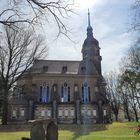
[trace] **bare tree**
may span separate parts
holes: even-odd
[[[120,98],[118,90],[118,77],[117,73],[112,71],[113,72],[108,73],[110,74],[105,75],[105,79],[107,84],[106,88],[106,92],[108,93],[106,93],[108,101],[109,101],[112,111],[113,112],[115,116],[115,120],[118,121],[118,116],[120,108]]]
[[[135,73],[131,72],[130,70],[126,70],[123,74],[122,72],[121,79],[121,89],[123,89],[123,94],[124,96],[123,101],[126,101],[127,101],[127,104],[128,108],[126,108],[126,104],[125,106],[125,110],[126,109],[130,108],[129,109],[133,112],[130,114],[134,114],[136,122],[137,120],[138,122],[138,113],[139,107],[138,105],[139,101],[138,103],[137,90],[135,80],[134,76],[135,77],[136,77]],[[123,102],[125,103],[126,103],[126,102]]]
[[[2,122],[3,124],[7,124],[7,112],[8,100],[9,92],[12,87],[15,83],[23,74],[25,72],[31,67],[35,59],[39,59],[46,51],[46,48],[44,40],[41,36],[37,35],[34,34],[33,31],[29,30],[25,30],[25,28],[24,26],[20,26],[16,24],[17,27],[21,27],[20,28],[19,30],[15,30],[6,26],[4,26],[4,31],[0,38],[1,42],[0,43],[0,78],[1,76],[3,82],[3,86],[4,94],[3,93],[1,97],[2,99],[3,111]]]
[[[122,109],[124,112],[126,117],[124,117],[128,119],[128,121],[131,121],[132,116],[131,118],[131,116],[132,112],[131,114],[131,109],[129,103],[129,94],[128,96],[126,88],[127,84],[125,87],[124,82],[124,80],[122,76],[122,74],[119,78],[119,83],[118,88],[120,97],[120,101],[122,108]]]
[[[134,72],[139,73],[140,71],[140,40],[136,40],[138,41],[129,49],[127,54],[126,55],[127,63],[125,63],[124,67],[131,70],[132,71],[136,71]]]
[[[62,18],[68,17],[68,13],[71,12],[69,13],[73,12],[72,9],[73,1],[71,0],[31,0],[7,0],[7,5],[0,9],[0,23],[6,25],[10,26],[13,25],[15,26],[15,24],[13,23],[22,22],[32,25],[36,25],[41,24],[41,18],[42,20],[45,16],[45,20],[49,20],[51,17],[58,27],[58,35],[61,33],[66,35],[67,33],[67,29],[63,22],[62,23]]]
[[[0,78],[0,95],[4,94],[3,93],[3,83],[1,77]],[[2,109],[2,99],[0,97],[0,117],[1,115],[2,110],[1,112]]]
[[[119,86],[121,90],[120,92],[122,96],[124,107],[126,111],[128,118],[130,114],[130,109],[132,112],[131,114],[134,114],[136,122],[137,120],[138,122],[138,113],[140,110],[140,76],[140,49],[139,42],[136,42],[136,44],[128,50],[128,52],[125,57],[121,63],[121,73],[120,84]],[[127,61],[124,61],[125,60]]]
[[[128,60],[127,65],[125,65],[126,71],[130,72],[127,74],[129,74],[129,78],[131,81],[133,85],[135,92],[135,96],[137,96],[137,101],[139,105],[139,109],[140,107],[140,100],[139,102],[140,96],[140,42],[138,41],[137,41],[134,46],[129,49],[127,56]]]
[[[140,0],[135,0],[135,1],[132,7],[134,14],[132,21],[132,29],[135,31],[140,31]]]
[[[134,43],[134,46],[129,49],[127,54],[126,56],[127,62],[123,63],[125,62],[123,62],[122,66],[124,70],[123,73],[127,73],[128,76],[129,74],[129,83],[130,81],[133,85],[135,92],[135,96],[137,96],[137,101],[139,105],[140,108],[140,100],[139,102],[140,96],[140,47],[139,40],[138,43],[137,41],[135,45]]]

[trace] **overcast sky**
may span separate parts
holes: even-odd
[[[47,59],[51,59],[56,60],[54,59],[63,60],[81,60],[82,58],[81,51],[83,42],[86,37],[87,19],[87,14],[88,8],[90,9],[91,19],[91,24],[93,28],[93,32],[94,36],[99,42],[100,47],[101,49],[102,63],[102,67],[103,73],[108,72],[115,69],[118,69],[118,64],[120,60],[127,50],[131,44],[132,37],[131,33],[128,33],[128,28],[130,27],[131,15],[131,8],[133,1],[134,0],[75,0],[76,6],[75,4],[75,9],[74,9],[77,14],[77,15],[72,14],[68,20],[64,22],[68,27],[72,33],[68,36],[76,43],[74,43],[63,36],[61,36],[56,40],[54,42],[54,40],[56,36],[55,28],[53,26],[51,29],[51,25],[44,31],[46,35],[49,48],[49,54]]]

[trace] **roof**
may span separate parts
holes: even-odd
[[[61,73],[68,74],[78,74],[78,72],[80,61],[67,61],[63,60],[65,61],[61,60],[35,60],[35,61],[31,69],[31,72],[40,73],[42,72],[50,74],[63,74]]]

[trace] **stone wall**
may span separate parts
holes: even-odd
[[[27,105],[9,105],[8,108],[8,112],[9,116],[8,114],[8,120],[9,122],[16,121],[26,122],[27,118],[28,118],[27,113],[28,115]]]
[[[68,105],[60,104],[58,106],[58,115],[57,120],[58,118],[58,123],[65,123],[70,124],[75,122],[75,106],[74,105],[66,104]]]
[[[65,124],[80,123],[84,124],[85,123],[99,123],[99,116],[102,115],[102,114],[99,113],[99,108],[97,104],[79,104],[78,119],[77,116],[76,103],[57,103],[57,107],[56,118],[59,124],[60,123]],[[28,116],[29,112],[28,106],[22,105],[12,105],[10,106],[9,107],[9,121],[27,121],[29,120]],[[53,115],[53,104],[35,104],[34,109],[33,119],[37,120],[46,119],[50,119],[54,118]],[[103,119],[103,123],[105,123],[109,122],[109,115],[110,113],[107,105],[104,105],[102,109],[103,109]],[[78,120],[80,122],[77,122],[77,118]]]
[[[52,106],[50,105],[35,105],[34,119],[48,119],[52,118]]]
[[[95,105],[89,105],[91,104],[83,105],[85,104],[81,105],[81,111],[80,109],[81,113],[81,121],[83,124],[86,123],[97,123],[98,119],[98,107]]]

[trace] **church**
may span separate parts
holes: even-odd
[[[63,124],[71,124],[100,123],[108,123],[110,120],[110,108],[107,100],[105,95],[107,90],[105,90],[106,84],[102,75],[101,62],[102,58],[100,55],[100,49],[98,40],[95,39],[93,35],[93,30],[90,23],[90,14],[88,11],[88,19],[87,36],[83,43],[81,52],[82,54],[82,61],[48,60],[35,60],[31,68],[27,71],[24,74],[17,82],[17,86],[15,87],[12,95],[9,99],[8,108],[8,122],[10,123],[14,122],[21,123],[25,123],[30,120],[43,119],[56,119],[58,123]]]

